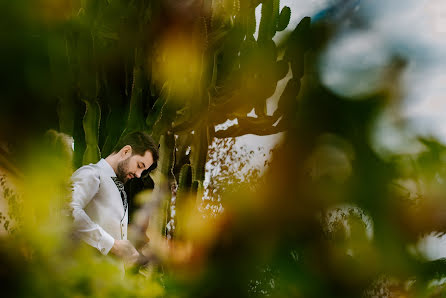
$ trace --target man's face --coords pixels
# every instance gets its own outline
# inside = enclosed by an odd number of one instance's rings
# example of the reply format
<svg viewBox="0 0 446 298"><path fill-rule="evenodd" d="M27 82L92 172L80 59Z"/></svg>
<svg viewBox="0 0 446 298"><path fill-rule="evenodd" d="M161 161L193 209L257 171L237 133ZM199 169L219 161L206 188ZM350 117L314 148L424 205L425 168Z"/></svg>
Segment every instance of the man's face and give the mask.
<svg viewBox="0 0 446 298"><path fill-rule="evenodd" d="M146 151L144 156L138 155L132 155L125 159L119 162L116 175L123 183L127 182L128 180L136 177L139 178L142 172L150 167L153 163L153 157L151 151Z"/></svg>

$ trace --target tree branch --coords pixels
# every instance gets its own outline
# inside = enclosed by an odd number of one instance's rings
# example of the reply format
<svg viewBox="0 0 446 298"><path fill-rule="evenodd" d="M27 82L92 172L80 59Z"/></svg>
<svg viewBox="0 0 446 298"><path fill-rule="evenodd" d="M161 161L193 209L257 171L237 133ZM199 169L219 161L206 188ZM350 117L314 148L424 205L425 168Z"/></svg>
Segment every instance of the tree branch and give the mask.
<svg viewBox="0 0 446 298"><path fill-rule="evenodd" d="M248 134L252 134L262 136L266 135L270 135L284 131L286 128L282 120L282 118L276 126L272 126L277 121L278 117L272 116L268 116L261 118L256 118L250 117L238 118L238 125L232 126L225 130L220 130L215 132L214 137L221 138L236 137Z"/></svg>

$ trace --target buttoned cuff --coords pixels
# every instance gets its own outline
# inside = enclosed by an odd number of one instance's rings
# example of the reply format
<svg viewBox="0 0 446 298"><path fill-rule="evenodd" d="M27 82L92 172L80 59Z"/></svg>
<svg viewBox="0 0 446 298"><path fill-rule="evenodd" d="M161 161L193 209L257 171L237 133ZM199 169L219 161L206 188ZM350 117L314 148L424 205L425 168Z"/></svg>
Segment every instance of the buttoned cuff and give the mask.
<svg viewBox="0 0 446 298"><path fill-rule="evenodd" d="M107 233L102 233L102 236L99 242L98 243L98 249L103 255L107 255L113 246L114 244L115 239Z"/></svg>

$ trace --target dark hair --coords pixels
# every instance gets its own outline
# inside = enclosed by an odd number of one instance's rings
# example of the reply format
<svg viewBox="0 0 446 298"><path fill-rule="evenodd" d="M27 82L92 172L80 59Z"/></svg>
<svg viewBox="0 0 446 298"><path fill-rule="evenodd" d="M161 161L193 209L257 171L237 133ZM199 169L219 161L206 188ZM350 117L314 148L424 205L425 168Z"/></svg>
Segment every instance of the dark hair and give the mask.
<svg viewBox="0 0 446 298"><path fill-rule="evenodd" d="M149 170L152 170L156 168L158 159L159 159L159 155L158 151L159 145L156 144L153 139L148 133L140 131L136 131L128 134L121 138L113 149L113 153L119 152L124 146L129 145L132 147L132 155L139 155L143 156L147 150L151 152L153 159L153 163Z"/></svg>

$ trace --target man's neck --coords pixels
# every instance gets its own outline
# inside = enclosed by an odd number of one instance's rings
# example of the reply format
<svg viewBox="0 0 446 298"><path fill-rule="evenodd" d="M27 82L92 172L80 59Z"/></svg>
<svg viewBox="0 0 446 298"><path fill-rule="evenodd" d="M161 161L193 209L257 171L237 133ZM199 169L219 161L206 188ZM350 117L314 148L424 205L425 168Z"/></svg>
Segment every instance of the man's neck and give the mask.
<svg viewBox="0 0 446 298"><path fill-rule="evenodd" d="M105 160L112 168L116 175L117 171L117 167L118 163L116 154L112 154L105 158Z"/></svg>

